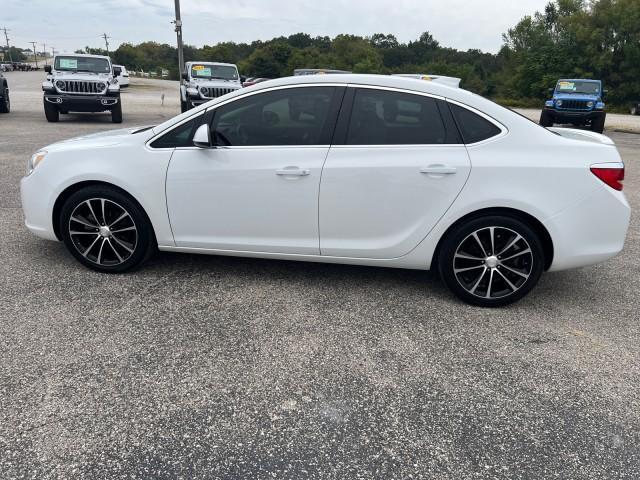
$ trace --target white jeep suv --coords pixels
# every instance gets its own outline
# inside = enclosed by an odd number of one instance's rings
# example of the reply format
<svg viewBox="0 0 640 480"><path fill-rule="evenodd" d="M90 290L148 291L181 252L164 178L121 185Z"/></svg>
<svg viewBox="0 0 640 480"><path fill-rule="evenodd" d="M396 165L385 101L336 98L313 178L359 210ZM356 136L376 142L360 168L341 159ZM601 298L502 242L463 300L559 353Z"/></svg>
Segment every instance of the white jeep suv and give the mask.
<svg viewBox="0 0 640 480"><path fill-rule="evenodd" d="M181 111L184 112L194 107L213 99L242 88L240 76L236 65L226 63L204 62L187 62L185 65L185 70L182 74L182 82L180 87L181 103Z"/></svg>

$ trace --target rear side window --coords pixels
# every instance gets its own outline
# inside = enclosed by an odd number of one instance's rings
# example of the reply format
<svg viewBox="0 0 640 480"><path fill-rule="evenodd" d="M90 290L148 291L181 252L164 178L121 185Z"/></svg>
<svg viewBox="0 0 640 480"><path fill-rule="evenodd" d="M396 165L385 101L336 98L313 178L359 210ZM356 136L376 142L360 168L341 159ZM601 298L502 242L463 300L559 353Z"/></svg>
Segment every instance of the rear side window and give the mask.
<svg viewBox="0 0 640 480"><path fill-rule="evenodd" d="M493 137L501 133L501 130L495 125L479 115L467 109L454 104L450 104L451 110L463 138L464 144L473 144Z"/></svg>
<svg viewBox="0 0 640 480"><path fill-rule="evenodd" d="M429 97L391 91L368 89L358 89L355 94L353 105L346 141L346 145L397 145L444 144L447 140L446 130L435 99Z"/></svg>
<svg viewBox="0 0 640 480"><path fill-rule="evenodd" d="M198 116L198 118L191 120L176 128L154 141L151 145L152 148L172 148L193 146L191 140L193 131L197 121L202 122L202 116Z"/></svg>

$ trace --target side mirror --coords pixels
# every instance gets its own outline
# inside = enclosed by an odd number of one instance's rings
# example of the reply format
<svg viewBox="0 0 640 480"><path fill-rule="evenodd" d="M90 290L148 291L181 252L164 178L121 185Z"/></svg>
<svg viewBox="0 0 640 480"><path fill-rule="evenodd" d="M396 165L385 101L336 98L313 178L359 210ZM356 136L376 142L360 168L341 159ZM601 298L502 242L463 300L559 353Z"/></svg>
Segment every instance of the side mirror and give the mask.
<svg viewBox="0 0 640 480"><path fill-rule="evenodd" d="M188 73L186 72L184 72L181 74L181 78L184 80L188 80Z"/></svg>
<svg viewBox="0 0 640 480"><path fill-rule="evenodd" d="M208 124L201 124L197 129L193 137L193 143L195 147L206 149L212 148L210 128Z"/></svg>
<svg viewBox="0 0 640 480"><path fill-rule="evenodd" d="M246 76L240 75L240 82L242 83L246 82L247 78Z"/></svg>
<svg viewBox="0 0 640 480"><path fill-rule="evenodd" d="M47 73L51 73L52 71L52 66L50 65L45 65L44 70Z"/></svg>
<svg viewBox="0 0 640 480"><path fill-rule="evenodd" d="M120 67L113 67L113 76L116 77L120 76L122 73L122 71Z"/></svg>

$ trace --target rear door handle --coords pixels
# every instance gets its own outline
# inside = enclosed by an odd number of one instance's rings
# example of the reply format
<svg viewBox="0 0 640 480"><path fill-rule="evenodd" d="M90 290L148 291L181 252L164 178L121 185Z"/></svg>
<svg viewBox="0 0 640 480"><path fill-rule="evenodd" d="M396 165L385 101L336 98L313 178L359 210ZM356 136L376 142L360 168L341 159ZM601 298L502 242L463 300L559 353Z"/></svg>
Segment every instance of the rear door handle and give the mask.
<svg viewBox="0 0 640 480"><path fill-rule="evenodd" d="M310 169L301 169L297 167L286 167L281 169L276 170L276 175L283 176L306 176L310 175Z"/></svg>
<svg viewBox="0 0 640 480"><path fill-rule="evenodd" d="M421 168L419 172L424 174L441 175L446 175L455 174L457 171L456 167L449 166L445 165L429 165L431 166Z"/></svg>

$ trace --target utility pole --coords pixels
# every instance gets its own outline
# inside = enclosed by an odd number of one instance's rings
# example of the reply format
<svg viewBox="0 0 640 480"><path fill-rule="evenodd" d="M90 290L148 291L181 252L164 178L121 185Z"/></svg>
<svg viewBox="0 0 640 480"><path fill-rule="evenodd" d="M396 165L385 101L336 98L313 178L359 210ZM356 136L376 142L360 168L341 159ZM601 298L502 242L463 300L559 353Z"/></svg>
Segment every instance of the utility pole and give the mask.
<svg viewBox="0 0 640 480"><path fill-rule="evenodd" d="M6 40L6 46L8 51L10 63L13 63L11 51L11 48L9 42L8 33L7 35L8 30L5 26L4 28L0 29L4 31L4 35Z"/></svg>
<svg viewBox="0 0 640 480"><path fill-rule="evenodd" d="M109 44L108 39L112 37L108 37L106 33L103 33L102 37L103 37L105 42L107 54L107 56L110 56L109 49Z"/></svg>
<svg viewBox="0 0 640 480"><path fill-rule="evenodd" d="M36 42L30 42L33 46L34 56L36 67L37 70L38 68L38 60L37 55Z"/></svg>
<svg viewBox="0 0 640 480"><path fill-rule="evenodd" d="M53 61L53 60L55 56L55 51L54 47L50 47L52 52L52 63Z"/></svg>
<svg viewBox="0 0 640 480"><path fill-rule="evenodd" d="M178 57L179 67L178 71L179 75L179 80L182 81L182 73L184 66L183 40L182 35L182 25L180 7L180 0L175 0L175 20L171 23L175 23L175 31L177 35L177 41Z"/></svg>

